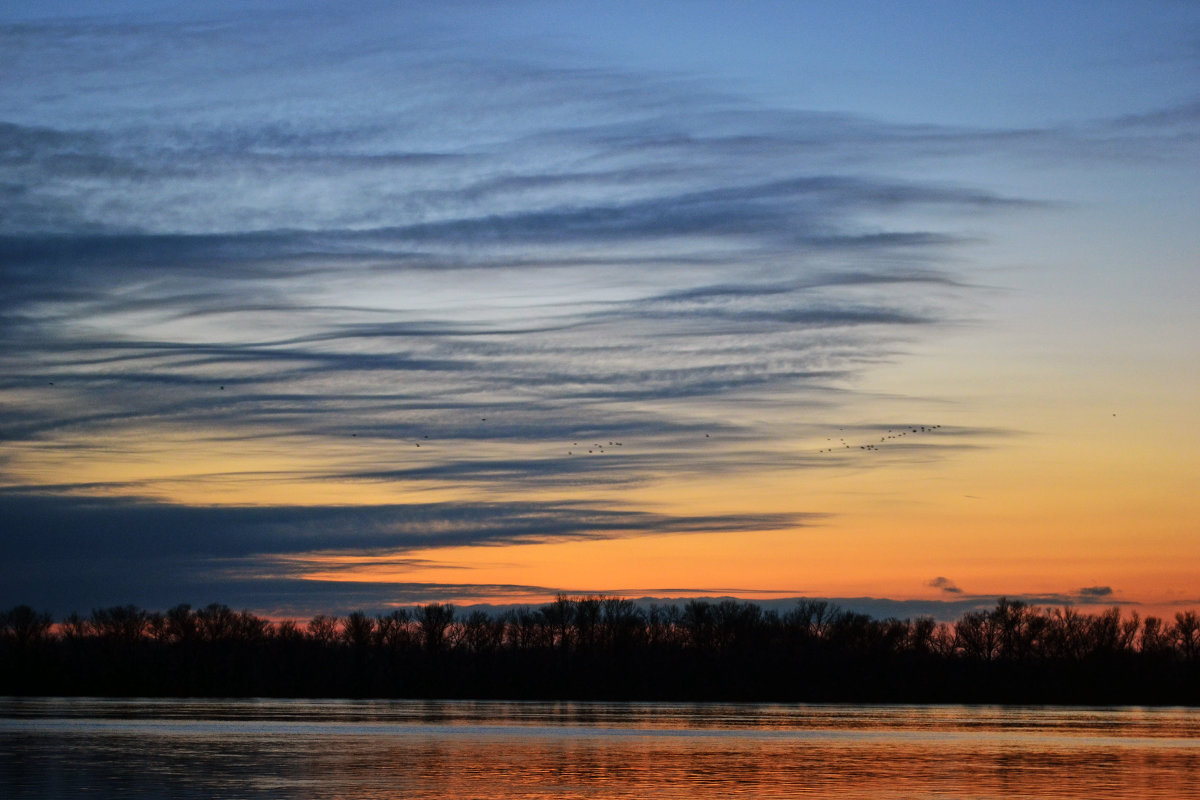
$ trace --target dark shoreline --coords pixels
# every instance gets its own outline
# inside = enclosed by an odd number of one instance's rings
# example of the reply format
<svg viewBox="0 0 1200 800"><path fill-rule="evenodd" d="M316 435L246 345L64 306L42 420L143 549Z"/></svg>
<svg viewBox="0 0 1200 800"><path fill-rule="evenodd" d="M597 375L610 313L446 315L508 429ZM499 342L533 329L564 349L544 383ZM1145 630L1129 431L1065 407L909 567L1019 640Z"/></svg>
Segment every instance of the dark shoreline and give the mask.
<svg viewBox="0 0 1200 800"><path fill-rule="evenodd" d="M161 615L126 605L56 622L23 606L0 613L0 695L100 697L554 700L634 702L724 702L1176 706L1200 706L1200 629L1195 612L1182 612L1172 621L1121 615L1117 609L1092 615L1002 601L992 611L967 613L954 624L917 620L876 619L808 600L783 615L735 600L642 609L622 598L563 598L544 606L490 615L478 611L459 618L452 606L433 604L377 616L356 613L341 619L319 615L306 624L276 623L216 604L196 610L181 605Z"/></svg>

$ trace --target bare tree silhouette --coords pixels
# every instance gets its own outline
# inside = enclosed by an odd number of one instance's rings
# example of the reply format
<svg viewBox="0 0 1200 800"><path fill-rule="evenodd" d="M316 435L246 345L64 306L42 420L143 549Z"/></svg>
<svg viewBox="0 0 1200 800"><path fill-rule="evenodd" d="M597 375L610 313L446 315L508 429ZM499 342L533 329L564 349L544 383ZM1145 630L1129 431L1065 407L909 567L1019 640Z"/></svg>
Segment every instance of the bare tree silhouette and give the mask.
<svg viewBox="0 0 1200 800"><path fill-rule="evenodd" d="M1045 609L1002 598L993 609L966 612L953 624L928 619L875 619L818 601L802 600L783 615L740 600L691 600L682 605L641 607L624 597L559 597L537 608L519 607L496 615L477 609L459 620L453 605L435 603L373 616L358 610L342 619L318 613L303 627L291 619L275 622L216 603L197 610L181 604L159 614L127 605L94 610L87 618L72 613L56 625L49 615L21 605L0 613L0 694L554 697L623 699L1126 703L1200 704L1200 619L1195 611L1180 611L1171 622L1110 609L1087 615L1074 607Z"/></svg>
<svg viewBox="0 0 1200 800"><path fill-rule="evenodd" d="M455 607L451 604L432 603L419 608L417 614L417 621L420 627L422 642L427 652L438 652L442 650L445 643L447 629L453 621L455 613Z"/></svg>

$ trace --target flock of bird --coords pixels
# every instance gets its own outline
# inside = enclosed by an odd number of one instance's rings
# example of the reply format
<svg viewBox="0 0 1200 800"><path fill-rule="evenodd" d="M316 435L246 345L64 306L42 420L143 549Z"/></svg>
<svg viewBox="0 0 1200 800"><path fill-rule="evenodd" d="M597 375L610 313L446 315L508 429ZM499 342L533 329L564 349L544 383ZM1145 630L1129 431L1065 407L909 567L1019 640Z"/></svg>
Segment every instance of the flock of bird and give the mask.
<svg viewBox="0 0 1200 800"><path fill-rule="evenodd" d="M623 447L624 443L620 441L609 440L607 443L601 442L595 442L590 445L584 445L587 449L585 454L601 454L606 452L605 447ZM568 449L566 455L577 455L574 449ZM421 441L414 441L414 447L421 448ZM573 441L571 447L580 447L579 441ZM423 435L421 440L429 440L429 435ZM357 438L358 433L351 433L351 438ZM487 421L487 417L483 417L478 421L483 422ZM579 452L580 455L584 454L582 447ZM705 434L705 438L709 438L709 434ZM221 389L225 389L222 385Z"/></svg>
<svg viewBox="0 0 1200 800"><path fill-rule="evenodd" d="M887 435L881 436L878 443L853 444L846 441L845 437L839 436L836 444L820 449L817 453L832 453L847 450L878 451L890 441L914 435L929 433L941 428L942 424L936 425L918 425L888 430ZM608 452L606 448L624 447L624 442L609 440L605 442L595 442L581 446L579 441L573 441L565 453L569 456L602 454ZM417 448L421 447L421 441L413 442ZM479 422L486 422L488 418L482 417ZM833 442L833 437L828 437L826 441ZM706 433L704 438L709 439L711 435ZM426 435L422 439L428 440L430 436ZM350 435L357 437L356 433Z"/></svg>
<svg viewBox="0 0 1200 800"><path fill-rule="evenodd" d="M817 453L831 453L847 450L877 451L889 441L912 435L928 433L941 428L940 425L920 425L888 430L887 434L881 437L878 443L855 444L848 443L844 437L839 436L836 444L820 449ZM581 448L579 454L602 454L606 452L605 447L622 447L624 442L609 440L606 444L602 442L593 442L584 453ZM567 449L567 456L577 455L575 449ZM571 447L576 448L580 447L579 442L574 440ZM421 441L413 442L416 448L421 447ZM487 422L487 417L481 417L479 422ZM827 437L827 442L833 442L833 437ZM351 433L351 437L357 438L358 433ZM224 391L226 386L220 385L219 390ZM422 440L428 440L430 436L424 435ZM54 386L54 381L48 381L49 386ZM710 434L706 433L705 438L710 438ZM839 432L845 429L839 427Z"/></svg>
<svg viewBox="0 0 1200 800"><path fill-rule="evenodd" d="M917 425L894 429L889 429L886 435L881 436L878 443L853 444L846 441L845 437L839 436L836 443L816 451L820 453L832 453L847 450L878 451L890 441L913 435L929 433L941 428L942 424L936 425ZM608 440L607 442L596 442L581 446L579 441L573 441L566 453L569 456L607 453L605 448L624 447L623 441ZM416 448L421 448L421 440L414 442ZM487 417L480 417L479 422L487 422ZM712 438L710 434L704 433L706 439ZM834 442L833 437L827 437L827 441ZM430 436L424 435L422 440L428 440ZM351 437L357 437L357 433L352 433ZM838 431L845 431L843 427Z"/></svg>
<svg viewBox="0 0 1200 800"><path fill-rule="evenodd" d="M594 443L586 452L589 454L599 454L605 452L603 443ZM618 441L608 441L606 446L613 447L618 447L623 446L623 443ZM573 450L568 450L566 454L571 455L575 454ZM579 442L573 442L573 446L579 447Z"/></svg>
<svg viewBox="0 0 1200 800"><path fill-rule="evenodd" d="M928 426L921 425L889 430L887 434L879 439L879 443L853 444L847 442L844 437L838 437L838 443L818 450L818 453L831 453L849 449L855 449L867 451L877 451L881 449L880 444L885 445L890 440L898 439L903 437L931 432L942 427L940 424ZM832 442L833 438L828 436L827 441Z"/></svg>

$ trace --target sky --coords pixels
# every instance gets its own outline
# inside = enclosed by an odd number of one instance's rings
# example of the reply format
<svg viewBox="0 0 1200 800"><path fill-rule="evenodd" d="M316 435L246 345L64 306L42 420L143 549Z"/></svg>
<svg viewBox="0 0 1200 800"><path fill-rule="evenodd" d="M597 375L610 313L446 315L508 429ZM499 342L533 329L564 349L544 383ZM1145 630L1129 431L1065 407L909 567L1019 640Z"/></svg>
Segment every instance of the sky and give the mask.
<svg viewBox="0 0 1200 800"><path fill-rule="evenodd" d="M1200 605L1200 321L1200 6L1190 3L446 2L442 3L214 2L187 4L81 1L5 5L0 18L0 608L23 602L59 615L126 603L157 609L217 602L281 617L431 603L537 604L563 592L644 598L735 597L762 603L814 596L878 614L953 616L1005 596L1043 605L1113 606L1161 615Z"/></svg>

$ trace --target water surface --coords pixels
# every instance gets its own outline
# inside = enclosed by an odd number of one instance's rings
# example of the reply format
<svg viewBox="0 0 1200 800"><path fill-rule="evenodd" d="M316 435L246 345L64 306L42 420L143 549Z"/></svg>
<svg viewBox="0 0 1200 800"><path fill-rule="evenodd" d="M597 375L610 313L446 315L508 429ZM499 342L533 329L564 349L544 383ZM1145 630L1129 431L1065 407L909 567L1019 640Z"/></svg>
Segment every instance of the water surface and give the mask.
<svg viewBox="0 0 1200 800"><path fill-rule="evenodd" d="M365 701L0 699L0 785L6 798L443 798L656 798L805 797L915 800L923 798L1200 798L1200 713L1197 709L964 707L960 706L843 706Z"/></svg>

